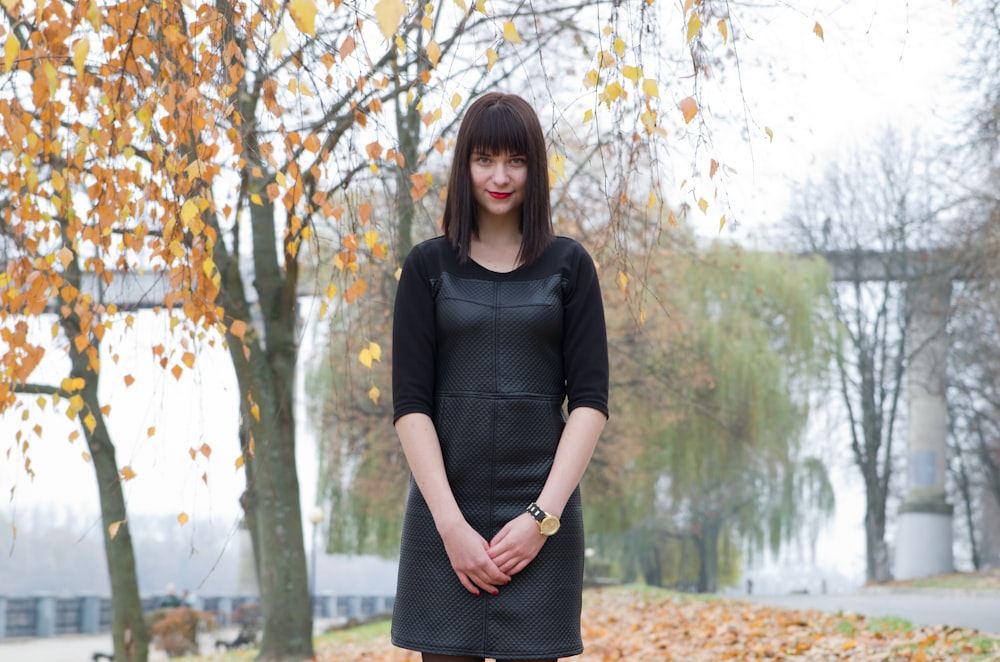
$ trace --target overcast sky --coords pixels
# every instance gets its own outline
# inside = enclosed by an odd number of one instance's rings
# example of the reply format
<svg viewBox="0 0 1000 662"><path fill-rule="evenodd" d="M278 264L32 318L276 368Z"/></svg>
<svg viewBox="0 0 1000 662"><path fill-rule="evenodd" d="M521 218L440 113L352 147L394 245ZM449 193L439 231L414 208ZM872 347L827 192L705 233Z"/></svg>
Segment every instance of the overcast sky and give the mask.
<svg viewBox="0 0 1000 662"><path fill-rule="evenodd" d="M826 162L847 147L866 144L889 123L906 130L918 126L925 135L946 135L959 102L956 71L960 46L954 38L954 20L960 10L948 0L793 2L774 12L769 20L746 25L744 39L738 44L743 64L740 83L748 111L746 126L729 131L721 126L715 139L738 174L730 192L740 228L723 236L753 237L757 228L777 220L785 210L788 187L804 175L818 174ZM137 516L148 511L226 520L238 517L238 500L244 474L235 468L237 387L227 355L220 349L202 352L196 370L179 380L154 368L150 347L162 333L163 322L144 317L136 334L110 340L120 362L102 362L102 397L112 405L111 423L120 465L129 464L138 476L126 485L129 512ZM10 496L6 515L41 504L65 512L92 515L99 512L93 467L83 459L84 445L66 441L75 424L59 414L43 417L44 436L29 435L34 481L25 476L18 451L0 459L0 492ZM853 577L863 572L863 540L856 480L847 473L837 478L846 489L835 524L823 539L837 541L837 552L824 545L819 562ZM300 408L300 476L304 512L315 504L314 435ZM27 430L18 413L0 418L0 447L6 450L17 429ZM700 229L709 236L717 232L719 210L711 208ZM55 382L65 374L63 365L54 359L47 367ZM213 448L210 457L187 455L204 444ZM725 97L736 112L741 101L731 89ZM139 381L126 389L123 375L134 372ZM733 85L735 72L728 71L718 84ZM749 145L727 135L735 136L749 128ZM825 31L822 41L812 31L817 20ZM774 140L766 139L764 126L772 130ZM38 329L39 338L50 332L48 326Z"/></svg>

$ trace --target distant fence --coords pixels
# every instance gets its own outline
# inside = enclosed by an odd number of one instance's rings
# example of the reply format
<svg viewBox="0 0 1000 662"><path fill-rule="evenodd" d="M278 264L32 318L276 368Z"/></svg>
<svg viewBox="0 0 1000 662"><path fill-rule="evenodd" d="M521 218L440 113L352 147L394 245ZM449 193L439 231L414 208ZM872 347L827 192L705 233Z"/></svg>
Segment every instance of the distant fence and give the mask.
<svg viewBox="0 0 1000 662"><path fill-rule="evenodd" d="M0 641L10 638L50 637L68 634L97 634L111 631L112 613L111 598L91 596L59 597L55 596L9 597L0 596ZM313 617L362 621L377 615L391 612L395 596L319 595L313 597ZM243 596L219 596L198 598L193 606L214 615L220 627L232 625L233 611L241 605L258 602L258 596L247 595ZM160 607L163 597L157 596L143 599L143 610L148 612Z"/></svg>

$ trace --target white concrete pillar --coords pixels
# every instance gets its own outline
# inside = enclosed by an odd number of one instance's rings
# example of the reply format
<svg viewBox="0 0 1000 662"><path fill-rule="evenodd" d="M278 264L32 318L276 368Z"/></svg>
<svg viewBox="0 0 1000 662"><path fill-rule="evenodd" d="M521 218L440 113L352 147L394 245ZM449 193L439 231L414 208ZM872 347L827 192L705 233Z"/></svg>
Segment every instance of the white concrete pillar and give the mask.
<svg viewBox="0 0 1000 662"><path fill-rule="evenodd" d="M952 520L953 508L946 499L946 471L948 426L946 392L947 379L946 368L948 341L946 326L950 304L951 280L946 278L915 280L907 284L906 299L907 311L910 316L906 348L908 359L906 376L908 448L906 462L907 491L899 512L894 575L899 580L952 572L954 568L952 552Z"/></svg>

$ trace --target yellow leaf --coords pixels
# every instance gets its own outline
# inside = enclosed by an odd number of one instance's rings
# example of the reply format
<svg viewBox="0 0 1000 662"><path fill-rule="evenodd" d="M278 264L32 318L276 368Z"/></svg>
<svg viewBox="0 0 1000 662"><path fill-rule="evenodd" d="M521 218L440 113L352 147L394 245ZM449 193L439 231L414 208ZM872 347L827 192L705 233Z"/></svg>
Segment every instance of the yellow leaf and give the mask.
<svg viewBox="0 0 1000 662"><path fill-rule="evenodd" d="M290 0L289 9L293 20L300 31L311 36L315 36L315 18L317 13L317 9L313 0Z"/></svg>
<svg viewBox="0 0 1000 662"><path fill-rule="evenodd" d="M325 291L326 298L333 299L337 292L337 286L331 283L327 287Z"/></svg>
<svg viewBox="0 0 1000 662"><path fill-rule="evenodd" d="M589 89L595 87L599 81L599 75L596 69L591 69L586 75L583 81L585 88Z"/></svg>
<svg viewBox="0 0 1000 662"><path fill-rule="evenodd" d="M67 418L73 419L84 407L84 403L82 397L78 395L73 395L69 401L69 405L67 409Z"/></svg>
<svg viewBox="0 0 1000 662"><path fill-rule="evenodd" d="M379 399L380 395L380 391L377 387L373 386L368 390L368 397L374 402L372 403L378 404Z"/></svg>
<svg viewBox="0 0 1000 662"><path fill-rule="evenodd" d="M619 59L623 57L625 52L626 46L624 40L620 38L616 38L613 44L613 49Z"/></svg>
<svg viewBox="0 0 1000 662"><path fill-rule="evenodd" d="M20 46L19 41L15 36L8 34L5 41L4 48L4 71L11 71L14 63L17 59L20 52Z"/></svg>
<svg viewBox="0 0 1000 662"><path fill-rule="evenodd" d="M381 361L381 348L379 344L375 342L370 342L369 347L369 351L373 359L377 361Z"/></svg>
<svg viewBox="0 0 1000 662"><path fill-rule="evenodd" d="M373 358L369 349L365 348L359 352L359 360L365 367L370 368L372 367L372 362Z"/></svg>
<svg viewBox="0 0 1000 662"><path fill-rule="evenodd" d="M462 101L462 97L459 93L454 93L451 99L451 105L453 110L457 110L460 105L461 105Z"/></svg>
<svg viewBox="0 0 1000 662"><path fill-rule="evenodd" d="M622 95L623 90L619 82L614 82L609 84L605 88L605 93L612 102Z"/></svg>
<svg viewBox="0 0 1000 662"><path fill-rule="evenodd" d="M260 423L260 409L258 404L253 403L251 407L251 414L254 418L256 422Z"/></svg>
<svg viewBox="0 0 1000 662"><path fill-rule="evenodd" d="M83 421L89 432L93 433L96 427L96 420L94 416L90 413L85 416Z"/></svg>
<svg viewBox="0 0 1000 662"><path fill-rule="evenodd" d="M686 42L689 44L702 28L702 22L697 12L692 12L687 25L687 31Z"/></svg>
<svg viewBox="0 0 1000 662"><path fill-rule="evenodd" d="M197 202L193 199L189 199L182 205L181 212L181 219L185 224L189 224L199 213L199 207Z"/></svg>
<svg viewBox="0 0 1000 662"><path fill-rule="evenodd" d="M82 77L84 73L86 59L89 52L89 41L86 37L76 42L73 47L73 61L78 77Z"/></svg>
<svg viewBox="0 0 1000 662"><path fill-rule="evenodd" d="M82 378L76 377L78 378L65 378L61 381L60 388L67 392L73 392L81 390L85 385L85 380Z"/></svg>
<svg viewBox="0 0 1000 662"><path fill-rule="evenodd" d="M121 525L125 522L125 520L122 520L111 523L109 526L109 535L111 539L115 538Z"/></svg>
<svg viewBox="0 0 1000 662"><path fill-rule="evenodd" d="M687 97L680 101L680 108L683 114L686 123L690 123L693 118L698 114L698 105L694 98L690 97Z"/></svg>
<svg viewBox="0 0 1000 662"><path fill-rule="evenodd" d="M494 48L489 48L487 51L487 71L491 70L498 60L499 58Z"/></svg>
<svg viewBox="0 0 1000 662"><path fill-rule="evenodd" d="M275 181L283 188L287 187L287 179L284 173L279 171L275 176Z"/></svg>
<svg viewBox="0 0 1000 662"><path fill-rule="evenodd" d="M236 458L234 465L235 463L235 469L238 470L243 467L244 463L244 459L242 455L241 455Z"/></svg>
<svg viewBox="0 0 1000 662"><path fill-rule="evenodd" d="M824 32L822 26L816 21L814 25L813 31L821 40L825 41L824 36Z"/></svg>
<svg viewBox="0 0 1000 662"><path fill-rule="evenodd" d="M397 32L400 22L406 13L406 8L405 3L401 0L379 0L374 9L377 23L381 31L387 40L391 40L393 36Z"/></svg>
<svg viewBox="0 0 1000 662"><path fill-rule="evenodd" d="M513 22L508 21L503 24L503 39L506 41L517 44L522 44L523 42Z"/></svg>
<svg viewBox="0 0 1000 662"><path fill-rule="evenodd" d="M765 133L768 137L771 142L773 142L773 138L774 136L773 132L770 128L765 126Z"/></svg>
<svg viewBox="0 0 1000 662"><path fill-rule="evenodd" d="M436 68L441 55L441 49L436 41L431 41L426 48L426 53L431 62L432 68Z"/></svg>
<svg viewBox="0 0 1000 662"><path fill-rule="evenodd" d="M190 369L194 367L195 355L191 352L185 352L182 357L182 362Z"/></svg>
<svg viewBox="0 0 1000 662"><path fill-rule="evenodd" d="M371 230L365 233L364 238L365 243L371 250L378 242L379 234L375 231Z"/></svg>
<svg viewBox="0 0 1000 662"><path fill-rule="evenodd" d="M269 40L270 46L275 55L280 55L288 46L288 41L287 36L283 28L274 33Z"/></svg>
<svg viewBox="0 0 1000 662"><path fill-rule="evenodd" d="M147 437L151 438L155 435L156 431L156 430L155 426L150 426L147 430Z"/></svg>
<svg viewBox="0 0 1000 662"><path fill-rule="evenodd" d="M642 89L645 94L650 97L659 98L657 81L654 79L647 78L643 80Z"/></svg>
<svg viewBox="0 0 1000 662"><path fill-rule="evenodd" d="M465 0L454 0L455 3L458 7L462 9L463 13L467 13L468 9L464 1Z"/></svg>
<svg viewBox="0 0 1000 662"><path fill-rule="evenodd" d="M699 198L698 202L697 204L699 208L703 213L707 212L708 205L709 203L703 198Z"/></svg>
<svg viewBox="0 0 1000 662"><path fill-rule="evenodd" d="M177 519L180 525L183 526L189 521L189 516L184 512L182 512L177 515Z"/></svg>
<svg viewBox="0 0 1000 662"><path fill-rule="evenodd" d="M565 157L555 153L550 159L549 166L552 171L561 179L565 180Z"/></svg>
<svg viewBox="0 0 1000 662"><path fill-rule="evenodd" d="M657 197L655 192L651 192L647 204L647 210L651 210L657 203Z"/></svg>
<svg viewBox="0 0 1000 662"><path fill-rule="evenodd" d="M593 120L593 111L588 109L589 110L586 110L584 114L584 118L583 122L585 123L589 122Z"/></svg>
<svg viewBox="0 0 1000 662"><path fill-rule="evenodd" d="M127 481L134 479L136 475L129 465L121 467L120 473L122 478Z"/></svg>
<svg viewBox="0 0 1000 662"><path fill-rule="evenodd" d="M629 80L634 84L638 83L638 79L642 76L642 72L641 68L625 65L622 69L622 76Z"/></svg>
<svg viewBox="0 0 1000 662"><path fill-rule="evenodd" d="M726 223L726 217L727 216L723 215L720 217L719 230L720 232L724 227Z"/></svg>
<svg viewBox="0 0 1000 662"><path fill-rule="evenodd" d="M256 193L252 193L250 197L252 203L259 206L263 205L262 199L260 195Z"/></svg>

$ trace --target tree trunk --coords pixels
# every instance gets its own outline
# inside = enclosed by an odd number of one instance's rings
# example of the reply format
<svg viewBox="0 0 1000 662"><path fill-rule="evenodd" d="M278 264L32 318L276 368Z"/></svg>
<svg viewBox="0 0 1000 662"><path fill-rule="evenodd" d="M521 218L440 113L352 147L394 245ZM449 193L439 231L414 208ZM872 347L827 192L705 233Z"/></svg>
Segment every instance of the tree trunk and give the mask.
<svg viewBox="0 0 1000 662"><path fill-rule="evenodd" d="M714 593L718 589L719 569L719 556L718 552L720 531L720 525L718 520L713 518L704 520L701 525L701 534L694 537L695 544L699 554L698 593Z"/></svg>
<svg viewBox="0 0 1000 662"><path fill-rule="evenodd" d="M126 509L114 446L105 422L98 396L99 366L92 364L90 356L99 361L99 341L91 334L87 333L92 344L81 352L73 341L82 334L79 316L69 310L73 303L64 303L60 316L60 323L69 340L70 377L82 379L85 385L79 392L85 406L77 416L84 434L96 474L102 517L102 531L111 590L112 614L112 629L115 662L146 662L148 655L149 635L145 622L139 591L134 551L126 515ZM79 269L74 261L69 264L64 277L66 282L79 289L81 280Z"/></svg>
<svg viewBox="0 0 1000 662"><path fill-rule="evenodd" d="M294 387L297 352L296 279L295 262L286 255L284 271L279 264L275 247L274 209L265 199L264 204L251 206L251 221L254 237L254 283L260 302L260 319L253 325L235 261L226 259L227 313L247 323L248 330L242 339L229 334L227 338L240 389L242 448L248 483L242 501L254 549L262 612L262 639L258 660L270 662L299 661L313 658L312 619L295 452ZM251 189L263 191L265 182L253 181Z"/></svg>

